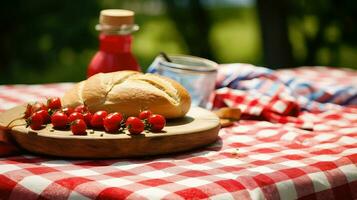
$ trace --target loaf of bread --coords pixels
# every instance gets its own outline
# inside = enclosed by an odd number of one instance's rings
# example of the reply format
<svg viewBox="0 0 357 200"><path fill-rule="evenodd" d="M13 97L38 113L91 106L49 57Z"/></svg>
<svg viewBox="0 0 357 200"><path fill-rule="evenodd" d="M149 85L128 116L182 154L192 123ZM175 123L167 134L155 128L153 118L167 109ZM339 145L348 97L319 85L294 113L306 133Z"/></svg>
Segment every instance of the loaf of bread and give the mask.
<svg viewBox="0 0 357 200"><path fill-rule="evenodd" d="M117 71L119 72L105 73L99 73L73 86L70 90L66 92L62 100L64 106L74 107L83 104L87 106L91 112L102 110L110 112L119 112L127 116L137 116L141 110L150 110L154 113L163 115L167 118L176 118L185 116L190 107L191 101L190 95L186 89L174 80L159 75L151 74L144 74L134 71Z"/></svg>

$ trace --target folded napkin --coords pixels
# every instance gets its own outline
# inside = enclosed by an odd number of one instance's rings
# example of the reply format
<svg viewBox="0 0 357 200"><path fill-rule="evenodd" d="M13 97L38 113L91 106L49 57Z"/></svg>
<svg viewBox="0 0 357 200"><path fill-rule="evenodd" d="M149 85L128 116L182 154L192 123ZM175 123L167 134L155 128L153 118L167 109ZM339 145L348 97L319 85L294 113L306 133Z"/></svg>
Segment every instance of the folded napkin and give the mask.
<svg viewBox="0 0 357 200"><path fill-rule="evenodd" d="M300 68L293 70L279 70L275 71L267 68L254 66L249 64L227 64L219 67L216 85L217 89L212 96L212 108L214 109L227 106L232 107L239 107L242 111L242 117L248 119L259 119L292 125L299 128L308 129L313 129L314 122L311 118L307 118L304 111L312 113L318 113L330 110L339 110L342 106L357 105L357 85L351 85L351 79L357 78L357 72L350 70L337 70L324 67L311 67L307 69ZM346 82L335 82L340 78L351 78Z"/></svg>
<svg viewBox="0 0 357 200"><path fill-rule="evenodd" d="M273 122L284 123L288 123L292 124L296 127L306 129L313 129L313 124L311 121L298 118L299 113L300 109L299 105L295 102L291 100L282 98L278 95L271 97L257 92L253 90L247 91L237 90L225 87L215 91L214 96L213 105L213 109L224 107L240 108L242 112L242 119L256 119L265 120Z"/></svg>

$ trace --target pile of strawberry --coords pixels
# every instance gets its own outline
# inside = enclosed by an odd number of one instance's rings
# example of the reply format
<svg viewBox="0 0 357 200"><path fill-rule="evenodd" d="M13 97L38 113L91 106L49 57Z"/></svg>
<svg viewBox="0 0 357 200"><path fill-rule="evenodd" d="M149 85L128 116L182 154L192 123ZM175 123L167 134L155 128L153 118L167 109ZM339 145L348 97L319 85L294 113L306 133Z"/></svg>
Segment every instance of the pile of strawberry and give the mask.
<svg viewBox="0 0 357 200"><path fill-rule="evenodd" d="M141 112L138 117L132 117L125 118L120 112L108 113L105 111L98 111L92 114L85 105L80 105L74 108L68 107L62 107L60 98L56 97L52 97L47 100L47 105L43 103L37 102L33 104L28 104L24 116L28 126L34 130L39 130L45 127L46 125L51 123L55 129L64 130L70 128L70 129L74 135L87 135L87 126L96 129L103 129L107 132L111 133L120 132L127 128L130 134L140 134L145 130L149 130L153 132L159 132L164 128L166 121L162 115L152 113L151 111L147 110Z"/></svg>

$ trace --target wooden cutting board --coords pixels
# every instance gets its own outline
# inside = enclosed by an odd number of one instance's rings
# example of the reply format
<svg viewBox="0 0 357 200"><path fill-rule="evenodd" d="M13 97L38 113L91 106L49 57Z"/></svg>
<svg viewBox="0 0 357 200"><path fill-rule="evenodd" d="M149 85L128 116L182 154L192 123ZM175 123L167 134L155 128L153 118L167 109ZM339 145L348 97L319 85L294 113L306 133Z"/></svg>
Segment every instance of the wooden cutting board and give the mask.
<svg viewBox="0 0 357 200"><path fill-rule="evenodd" d="M12 124L19 125L5 132L21 147L31 152L42 154L64 157L79 158L121 158L147 156L171 153L185 151L211 144L217 140L220 126L218 117L210 111L201 108L193 107L184 118L172 120L169 120L163 131L159 133L145 132L139 135L131 135L126 131L123 133L107 133L103 131L89 129L86 136L74 136L70 130L56 130L49 124L42 130L34 131L24 126L25 120L18 120ZM24 113L25 105L8 110L0 114L0 128L4 130L11 120L18 118Z"/></svg>

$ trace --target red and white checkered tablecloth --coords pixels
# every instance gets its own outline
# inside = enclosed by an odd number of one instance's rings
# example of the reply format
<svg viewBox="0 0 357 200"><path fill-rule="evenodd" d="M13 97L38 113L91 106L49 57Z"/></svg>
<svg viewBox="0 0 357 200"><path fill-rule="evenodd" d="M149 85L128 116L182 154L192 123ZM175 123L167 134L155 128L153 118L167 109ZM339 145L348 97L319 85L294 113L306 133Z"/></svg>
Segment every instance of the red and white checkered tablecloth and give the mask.
<svg viewBox="0 0 357 200"><path fill-rule="evenodd" d="M27 154L0 158L0 199L154 199L303 199L357 199L357 108L345 107L338 110L331 110L321 113L307 113L305 118L311 117L314 121L313 131L309 131L282 124L264 121L242 120L230 127L221 129L219 134L220 138L215 144L199 150L183 153L143 159L80 160L64 160ZM22 85L0 86L0 110L4 110L25 102L42 99L49 96L61 96L65 90L69 88L72 84L50 84L46 85ZM315 69L306 68L297 70L284 71L280 73L287 73L304 74L301 70L312 73ZM321 75L322 70L318 76L335 80L334 73ZM357 77L349 77L352 84ZM348 78L342 80L348 83Z"/></svg>

